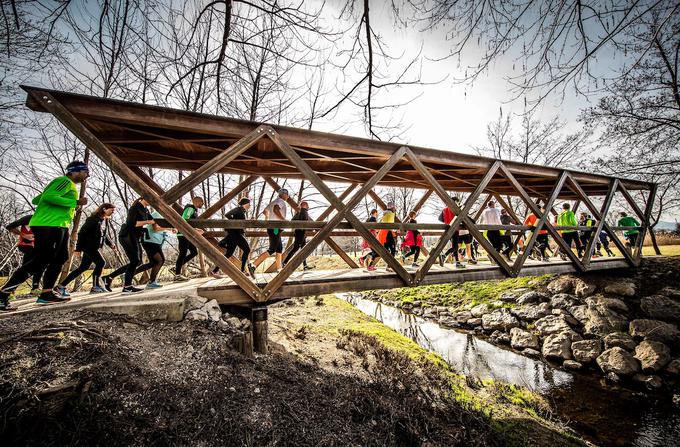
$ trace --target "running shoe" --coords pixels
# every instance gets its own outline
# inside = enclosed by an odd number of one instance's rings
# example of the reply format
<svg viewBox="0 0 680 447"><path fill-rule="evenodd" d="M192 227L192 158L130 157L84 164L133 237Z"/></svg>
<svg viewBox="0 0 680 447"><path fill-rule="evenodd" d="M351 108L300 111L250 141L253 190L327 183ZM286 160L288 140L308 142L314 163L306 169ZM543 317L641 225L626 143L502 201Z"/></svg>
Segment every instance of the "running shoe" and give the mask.
<svg viewBox="0 0 680 447"><path fill-rule="evenodd" d="M439 257L439 264L442 268L444 265L444 263L445 259L443 254L440 254Z"/></svg>
<svg viewBox="0 0 680 447"><path fill-rule="evenodd" d="M248 270L252 278L253 277L254 279L255 275L256 269L254 265L250 263L248 265Z"/></svg>
<svg viewBox="0 0 680 447"><path fill-rule="evenodd" d="M217 279L223 278L223 275L218 272L217 272L214 271L209 274L214 278L218 278Z"/></svg>
<svg viewBox="0 0 680 447"><path fill-rule="evenodd" d="M96 286L91 288L89 293L92 294L106 293L108 291L102 287L98 286Z"/></svg>
<svg viewBox="0 0 680 447"><path fill-rule="evenodd" d="M144 291L144 289L139 288L132 286L125 286L122 291L122 294L132 294L139 293Z"/></svg>
<svg viewBox="0 0 680 447"><path fill-rule="evenodd" d="M464 268L467 267L463 264L457 261L456 260L455 267L458 268Z"/></svg>
<svg viewBox="0 0 680 447"><path fill-rule="evenodd" d="M35 288L31 290L30 295L35 296L37 296L36 297L42 293L42 290L39 288Z"/></svg>
<svg viewBox="0 0 680 447"><path fill-rule="evenodd" d="M114 291L112 289L112 286L113 278L106 276L105 276L101 279L103 280L104 288L106 291L110 292Z"/></svg>
<svg viewBox="0 0 680 447"><path fill-rule="evenodd" d="M63 297L70 297L70 295L69 293L64 286L56 286L55 289L55 291Z"/></svg>
<svg viewBox="0 0 680 447"><path fill-rule="evenodd" d="M66 297L62 297L58 295L53 291L46 292L42 292L35 302L38 304L55 304L62 303L70 301L70 298Z"/></svg>
<svg viewBox="0 0 680 447"><path fill-rule="evenodd" d="M10 305L9 300L9 295L1 291L0 296L0 312L4 311L8 311L7 312L16 310L16 307Z"/></svg>
<svg viewBox="0 0 680 447"><path fill-rule="evenodd" d="M376 267L373 265L369 265L367 268L368 271L376 271Z"/></svg>
<svg viewBox="0 0 680 447"><path fill-rule="evenodd" d="M471 259L467 262L470 264L474 264L473 265L477 264L477 260L473 259Z"/></svg>
<svg viewBox="0 0 680 447"><path fill-rule="evenodd" d="M303 270L311 270L315 268L315 266L313 265L305 265L304 267L303 265Z"/></svg>
<svg viewBox="0 0 680 447"><path fill-rule="evenodd" d="M361 267L363 268L365 265L365 256L364 258L363 256L359 258L359 262Z"/></svg>
<svg viewBox="0 0 680 447"><path fill-rule="evenodd" d="M151 282L150 282L146 285L146 289L157 289L163 287L163 285L158 283L155 281Z"/></svg>
<svg viewBox="0 0 680 447"><path fill-rule="evenodd" d="M189 281L189 278L186 277L182 275L175 275L173 281L176 282L182 282Z"/></svg>
<svg viewBox="0 0 680 447"><path fill-rule="evenodd" d="M420 265L415 262L414 261L411 265L411 267L420 267L418 266Z"/></svg>

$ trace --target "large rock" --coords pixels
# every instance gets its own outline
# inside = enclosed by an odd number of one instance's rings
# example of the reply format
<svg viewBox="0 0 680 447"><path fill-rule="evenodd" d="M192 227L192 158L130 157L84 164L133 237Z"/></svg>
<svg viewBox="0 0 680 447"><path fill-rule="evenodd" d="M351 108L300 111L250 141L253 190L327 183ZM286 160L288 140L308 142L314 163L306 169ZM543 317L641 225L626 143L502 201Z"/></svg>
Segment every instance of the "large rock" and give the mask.
<svg viewBox="0 0 680 447"><path fill-rule="evenodd" d="M654 341L644 340L635 348L635 356L640 362L642 370L647 373L659 371L667 365L671 361L670 350L667 346L660 342Z"/></svg>
<svg viewBox="0 0 680 447"><path fill-rule="evenodd" d="M565 360L569 360L572 359L571 348L571 341L568 335L563 333L559 333L557 334L553 334L546 337L543 343L542 352L543 356L547 358L557 358Z"/></svg>
<svg viewBox="0 0 680 447"><path fill-rule="evenodd" d="M549 315L540 319L535 322L535 326L536 328L542 336L545 336L559 333L572 331L571 327L570 327L562 316Z"/></svg>
<svg viewBox="0 0 680 447"><path fill-rule="evenodd" d="M603 352L596 360L597 364L605 374L613 373L617 375L628 376L638 373L640 370L640 366L637 360L630 353L619 347L614 347Z"/></svg>
<svg viewBox="0 0 680 447"><path fill-rule="evenodd" d="M641 308L644 313L651 318L665 321L676 322L680 321L680 301L661 295L653 295L642 298L641 303Z"/></svg>
<svg viewBox="0 0 680 447"><path fill-rule="evenodd" d="M473 327L480 326L482 325L482 319L480 318L472 318L468 320L467 320L466 324Z"/></svg>
<svg viewBox="0 0 680 447"><path fill-rule="evenodd" d="M635 296L636 292L635 284L631 282L625 281L617 281L609 284L604 288L605 293L627 297L631 297Z"/></svg>
<svg viewBox="0 0 680 447"><path fill-rule="evenodd" d="M475 306L471 308L471 313L474 318L479 318L483 315L489 312L489 306L486 304L480 304Z"/></svg>
<svg viewBox="0 0 680 447"><path fill-rule="evenodd" d="M510 336L506 333L499 330L496 330L491 334L490 339L492 341L496 344L509 344L511 339L510 340Z"/></svg>
<svg viewBox="0 0 680 447"><path fill-rule="evenodd" d="M221 310L217 301L213 299L207 302L202 308L206 313L209 317L211 321L215 321L216 322L220 320L222 316Z"/></svg>
<svg viewBox="0 0 680 447"><path fill-rule="evenodd" d="M563 363L563 367L567 369L573 370L577 370L581 369L583 365L580 363L576 361L572 360L565 360Z"/></svg>
<svg viewBox="0 0 680 447"><path fill-rule="evenodd" d="M571 348L574 359L579 362L585 364L589 363L595 360L602 353L601 341L598 339L592 339L588 340L576 341L572 343Z"/></svg>
<svg viewBox="0 0 680 447"><path fill-rule="evenodd" d="M561 293L553 295L550 299L550 304L553 308L560 309L567 309L577 304L578 300L576 296L566 293Z"/></svg>
<svg viewBox="0 0 680 447"><path fill-rule="evenodd" d="M525 293L518 297L516 301L518 305L522 305L538 303L544 302L549 300L548 295L537 291L530 291Z"/></svg>
<svg viewBox="0 0 680 447"><path fill-rule="evenodd" d="M210 318L208 314L205 310L201 309L197 309L190 311L187 313L185 318L188 320L202 321L206 321L210 320Z"/></svg>
<svg viewBox="0 0 680 447"><path fill-rule="evenodd" d="M634 337L638 337L661 342L673 345L680 342L680 332L675 325L656 320L644 319L638 319L630 322L629 329L629 333Z"/></svg>
<svg viewBox="0 0 680 447"><path fill-rule="evenodd" d="M539 349L540 346L538 337L534 334L522 329L518 328L512 328L510 331L510 335L511 339L510 342L511 346L515 349L522 349L526 348L535 349Z"/></svg>
<svg viewBox="0 0 680 447"><path fill-rule="evenodd" d="M596 295L587 299L586 303L588 307L586 311L586 321L584 325L585 333L599 336L603 336L612 332L618 332L625 331L628 326L628 320L626 316L628 312L628 308L621 300L613 298L607 298L600 295Z"/></svg>
<svg viewBox="0 0 680 447"><path fill-rule="evenodd" d="M510 310L511 313L517 317L523 320L533 321L539 319L543 317L551 314L550 304L546 303L539 303L541 304L529 305L521 307L517 307Z"/></svg>
<svg viewBox="0 0 680 447"><path fill-rule="evenodd" d="M575 284L574 293L580 298L586 298L594 294L596 290L596 286L594 284L588 283L581 279L577 279Z"/></svg>
<svg viewBox="0 0 680 447"><path fill-rule="evenodd" d="M553 294L566 293L573 293L576 283L576 279L572 277L568 276L559 276L548 284L547 288L549 292Z"/></svg>
<svg viewBox="0 0 680 447"><path fill-rule="evenodd" d="M564 318L567 323L571 326L577 326L581 325L580 321L573 317L567 310L563 309L552 309L551 312L552 315L561 316Z"/></svg>
<svg viewBox="0 0 680 447"><path fill-rule="evenodd" d="M636 342L629 334L620 332L614 332L604 337L605 349L609 349L615 347L620 347L629 351L634 350L637 344Z"/></svg>
<svg viewBox="0 0 680 447"><path fill-rule="evenodd" d="M644 385L647 389L652 390L657 390L663 386L663 382L660 377L653 375L635 374L632 378L632 380Z"/></svg>
<svg viewBox="0 0 680 447"><path fill-rule="evenodd" d="M459 323L466 323L469 319L473 318L472 312L466 311L456 313L454 319Z"/></svg>
<svg viewBox="0 0 680 447"><path fill-rule="evenodd" d="M587 314L588 306L586 305L579 305L577 306L573 306L567 309L572 316L577 320L578 320L581 325L585 325L588 318L588 312Z"/></svg>
<svg viewBox="0 0 680 447"><path fill-rule="evenodd" d="M512 315L508 309L502 308L482 316L482 325L485 330L504 330L506 331L514 327L519 327L520 323L518 319Z"/></svg>
<svg viewBox="0 0 680 447"><path fill-rule="evenodd" d="M658 292L661 295L663 295L677 300L680 299L680 289L671 287L666 287L664 288Z"/></svg>
<svg viewBox="0 0 680 447"><path fill-rule="evenodd" d="M206 298L198 296L189 296L185 298L185 311L187 312L198 309L202 308L208 301Z"/></svg>

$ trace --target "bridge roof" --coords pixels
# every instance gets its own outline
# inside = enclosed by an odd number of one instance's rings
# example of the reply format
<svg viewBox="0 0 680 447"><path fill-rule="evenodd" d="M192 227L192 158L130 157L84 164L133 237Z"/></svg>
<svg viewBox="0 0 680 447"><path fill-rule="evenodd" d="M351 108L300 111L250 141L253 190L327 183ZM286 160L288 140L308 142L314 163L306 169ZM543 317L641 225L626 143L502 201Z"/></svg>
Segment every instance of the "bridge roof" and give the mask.
<svg viewBox="0 0 680 447"><path fill-rule="evenodd" d="M31 96L31 92L49 92L128 166L147 167L193 171L263 123L117 100L26 86L21 87L28 93L26 104L32 110L42 112L47 111ZM355 137L276 125L266 123L277 131L317 173L324 181L365 183L402 144L378 141ZM485 157L408 145L446 190L465 192L473 190L495 160ZM220 172L231 174L264 175L274 177L305 178L268 138L262 138L253 146L223 168ZM551 193L562 168L503 161L530 195L546 197ZM427 184L407 160L403 158L379 184L385 186L427 188ZM605 195L612 177L569 170L585 191L592 196ZM498 173L487 188L487 192L515 195L511 182ZM652 188L652 183L622 179L622 183L630 190L646 190ZM565 187L560 195L561 199L572 199L578 197Z"/></svg>

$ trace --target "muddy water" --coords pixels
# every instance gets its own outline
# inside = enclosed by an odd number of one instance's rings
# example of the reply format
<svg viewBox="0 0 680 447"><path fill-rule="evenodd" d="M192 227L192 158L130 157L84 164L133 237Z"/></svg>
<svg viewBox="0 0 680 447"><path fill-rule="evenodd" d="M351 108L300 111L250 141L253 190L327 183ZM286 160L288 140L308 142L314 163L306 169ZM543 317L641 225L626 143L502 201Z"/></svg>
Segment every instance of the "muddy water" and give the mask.
<svg viewBox="0 0 680 447"><path fill-rule="evenodd" d="M442 356L455 370L480 379L492 379L526 387L545 396L552 405L554 411L583 437L598 445L647 447L656 446L680 446L680 411L673 407L668 396L653 397L603 383L599 377L563 371L541 361L528 358L509 350L491 344L471 334L441 327L437 324L396 308L362 298L352 294L337 294L360 310L415 341L421 346Z"/></svg>

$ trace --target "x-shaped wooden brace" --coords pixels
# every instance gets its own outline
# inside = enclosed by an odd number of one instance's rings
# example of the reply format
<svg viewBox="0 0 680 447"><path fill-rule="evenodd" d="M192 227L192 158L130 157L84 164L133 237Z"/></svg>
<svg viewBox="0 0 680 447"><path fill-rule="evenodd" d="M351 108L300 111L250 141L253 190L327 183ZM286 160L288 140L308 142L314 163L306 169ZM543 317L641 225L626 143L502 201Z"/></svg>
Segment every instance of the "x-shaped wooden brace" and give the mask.
<svg viewBox="0 0 680 447"><path fill-rule="evenodd" d="M585 252L582 261L585 267L589 267L592 257L592 253L593 247L598 239L601 232L611 204L619 185L619 179L613 179L610 183L608 190L601 208L599 211L599 215L593 214L593 215L597 221L597 225L595 226L594 230L590 236L585 248Z"/></svg>
<svg viewBox="0 0 680 447"><path fill-rule="evenodd" d="M501 164L501 169L504 175L510 182L530 209L539 219L537 223L536 228L524 250L523 254L517 257L514 264L513 269L515 275L519 274L528 256L532 249L540 230L544 227L549 233L560 247L580 271L585 271L586 268L576 254L572 252L571 248L548 220L549 214L554 202L559 195L567 179L568 173L564 170L559 177L551 195L545 205L546 213L542 214L539 207L535 203L507 167Z"/></svg>
<svg viewBox="0 0 680 447"><path fill-rule="evenodd" d="M187 222L181 216L157 191L143 180L91 132L65 107L54 98L49 92L39 91L30 92L36 101L57 118L94 153L141 196L150 202L157 211L175 228L182 232L184 236L225 272L247 293L256 301L263 299L261 289L254 284L215 247ZM264 127L260 126L254 131L247 135L208 163L215 169L221 168L225 159L234 159L265 134ZM187 179L192 178L191 182L183 184L182 188L175 188L175 192L169 198L179 198L186 192L184 188L192 188L188 184L198 180L197 184L209 176L203 166L199 176L190 175Z"/></svg>
<svg viewBox="0 0 680 447"><path fill-rule="evenodd" d="M499 161L494 162L468 199L462 209L454 202L446 191L425 166L409 148L406 153L408 159L420 174L439 196L446 206L453 210L456 216L442 236L422 266L416 271L415 282L419 285L443 249L448 243L455 232L459 231L458 226L463 223L472 236L478 241L492 258L499 264L506 274L512 275L511 269L502 257L476 227L474 222L468 215L473 204L489 183L501 165Z"/></svg>
<svg viewBox="0 0 680 447"><path fill-rule="evenodd" d="M353 209L360 201L394 166L402 157L406 151L405 147L398 149L361 189L351 197L349 201L344 205L316 173L272 128L267 128L267 134L274 143L291 162L299 169L302 174L324 197L338 212L328 222L304 247L300 249L279 273L266 286L263 291L265 299L271 297L302 262L319 244L323 242L338 224L345 219L359 232L407 285L411 285L413 281L412 277L380 243L352 212Z"/></svg>
<svg viewBox="0 0 680 447"><path fill-rule="evenodd" d="M640 209L627 189L622 183L619 183L619 188L626 200L640 219L641 225L642 227L639 234L637 243L633 255L636 265L639 265L642 255L642 249L647 231L649 227L649 223L657 190L657 186L655 183L650 192L647 199L644 214Z"/></svg>
<svg viewBox="0 0 680 447"><path fill-rule="evenodd" d="M633 266L637 265L631 254L626 249L623 243L605 220L600 214L588 196L578 183L572 176L568 174L568 181L569 179L571 189L575 192L586 205L595 218L600 221L604 230L610 237L620 251L621 251L629 265ZM620 182L618 186L620 187Z"/></svg>

